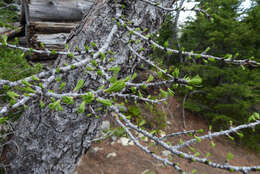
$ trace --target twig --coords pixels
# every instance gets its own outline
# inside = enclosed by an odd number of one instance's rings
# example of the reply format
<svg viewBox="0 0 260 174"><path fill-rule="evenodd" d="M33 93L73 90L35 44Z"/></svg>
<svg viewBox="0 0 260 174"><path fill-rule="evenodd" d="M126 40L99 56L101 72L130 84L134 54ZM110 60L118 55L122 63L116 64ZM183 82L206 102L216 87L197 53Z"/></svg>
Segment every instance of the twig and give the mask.
<svg viewBox="0 0 260 174"><path fill-rule="evenodd" d="M194 94L194 93L205 92L200 90L194 90L196 91L192 91L189 93L185 94L182 104L182 111L183 123L183 127L186 128L185 115L185 110L184 106L187 98L188 96Z"/></svg>

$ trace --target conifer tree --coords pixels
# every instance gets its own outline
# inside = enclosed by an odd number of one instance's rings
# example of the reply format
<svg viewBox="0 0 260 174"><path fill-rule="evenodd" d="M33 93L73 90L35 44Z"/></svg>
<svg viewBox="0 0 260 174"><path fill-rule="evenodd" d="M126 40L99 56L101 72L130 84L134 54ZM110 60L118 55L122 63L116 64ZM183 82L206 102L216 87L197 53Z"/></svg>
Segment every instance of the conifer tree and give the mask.
<svg viewBox="0 0 260 174"><path fill-rule="evenodd" d="M216 129L221 129L229 125L229 122L240 123L246 122L248 118L248 113L257 111L255 106L259 105L259 84L260 72L258 68L254 69L245 69L244 67L232 66L220 62L210 61L206 61L199 58L192 58L186 57L186 65L180 64L181 69L186 73L193 74L198 74L204 79L202 88L198 88L201 92L192 95L186 103L186 108L196 112L202 114L209 119ZM211 16L210 19L203 14L197 13L195 20L188 22L184 29L181 39L181 43L183 48L200 52L206 51L208 54L212 54L232 59L248 59L259 60L259 51L260 47L257 35L259 35L259 18L256 17L259 12L259 5L252 6L249 12L240 8L240 6L243 1L239 0L221 1L216 0L200 1L199 6L207 9ZM259 137L247 130L246 134L248 139L244 141L249 147L259 150ZM260 131L258 127L257 132Z"/></svg>

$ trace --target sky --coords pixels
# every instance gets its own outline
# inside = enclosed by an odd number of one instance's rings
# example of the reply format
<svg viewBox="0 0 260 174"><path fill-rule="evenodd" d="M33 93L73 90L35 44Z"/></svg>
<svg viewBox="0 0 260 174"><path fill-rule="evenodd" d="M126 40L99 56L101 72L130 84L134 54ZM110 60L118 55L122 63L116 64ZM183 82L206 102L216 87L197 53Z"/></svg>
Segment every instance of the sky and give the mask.
<svg viewBox="0 0 260 174"><path fill-rule="evenodd" d="M187 17L192 16L190 17L195 17L195 12L188 11L186 12L181 12L179 20L180 23L182 23L188 20ZM196 5L196 3L192 2L185 2L184 5L184 7L190 9ZM250 2L252 1L249 0L244 0L244 1L241 6L243 8L248 8L250 6Z"/></svg>

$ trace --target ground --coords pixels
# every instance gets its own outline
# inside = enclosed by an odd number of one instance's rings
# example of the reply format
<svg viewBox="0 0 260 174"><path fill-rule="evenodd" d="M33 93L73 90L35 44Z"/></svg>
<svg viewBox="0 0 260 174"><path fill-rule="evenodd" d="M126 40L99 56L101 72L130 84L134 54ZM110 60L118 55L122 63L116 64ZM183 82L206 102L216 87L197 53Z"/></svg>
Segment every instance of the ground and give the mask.
<svg viewBox="0 0 260 174"><path fill-rule="evenodd" d="M109 138L99 143L95 143L85 156L81 160L75 173L78 174L151 174L160 174L177 173L172 167L166 166L154 159L148 154L147 154L134 145L124 146L116 141ZM215 148L211 148L209 141L204 141L193 146L197 152L200 152L201 156L205 156L206 152L210 152L211 154L210 160L217 162L224 163L228 153L234 154L234 157L230 163L233 165L239 165L250 166L260 164L260 156L251 151L240 146L226 137L220 137L214 140L216 144ZM181 105L173 97L169 99L167 113L168 111L168 126L165 132L175 132L179 130L183 130L183 121L181 113ZM217 169L210 168L205 165L196 163L192 163L174 156L174 161L180 164L186 172L190 172L196 168L198 174L226 174L230 172ZM187 112L186 114L186 130L197 130L202 128L207 131L208 126L207 122L203 118ZM178 141L178 139L172 139L172 141ZM185 149L186 153L189 150Z"/></svg>

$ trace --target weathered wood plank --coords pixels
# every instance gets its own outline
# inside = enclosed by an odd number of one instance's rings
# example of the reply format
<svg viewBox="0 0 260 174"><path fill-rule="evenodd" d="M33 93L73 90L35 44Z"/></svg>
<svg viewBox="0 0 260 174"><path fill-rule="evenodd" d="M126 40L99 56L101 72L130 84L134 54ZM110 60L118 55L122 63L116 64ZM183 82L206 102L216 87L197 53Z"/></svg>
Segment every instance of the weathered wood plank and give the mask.
<svg viewBox="0 0 260 174"><path fill-rule="evenodd" d="M59 33L68 33L78 24L77 22L73 23L69 23L59 22L60 23L54 22L32 22L31 25L31 30L36 33L46 33L50 34Z"/></svg>
<svg viewBox="0 0 260 174"><path fill-rule="evenodd" d="M35 40L34 38L35 43L42 43L44 44L46 48L50 49L54 49L59 50L64 49L65 44L67 36L70 34L66 33L58 33L56 34L38 34L34 35Z"/></svg>
<svg viewBox="0 0 260 174"><path fill-rule="evenodd" d="M78 1L72 0L53 0L49 1L43 0L31 0L29 6L30 17L30 21L42 21L63 22L67 22L80 21L82 18L84 12L88 10L93 3L93 1L89 0L76 0Z"/></svg>
<svg viewBox="0 0 260 174"><path fill-rule="evenodd" d="M34 48L39 49L43 49L40 43L43 43L44 45L44 49L60 51L64 50L66 39L69 34L70 33L58 33L54 34L34 34L30 41L30 45ZM27 59L34 60L38 60L36 61L45 60L51 60L56 59L58 55L52 55L40 54L32 53L32 55Z"/></svg>

